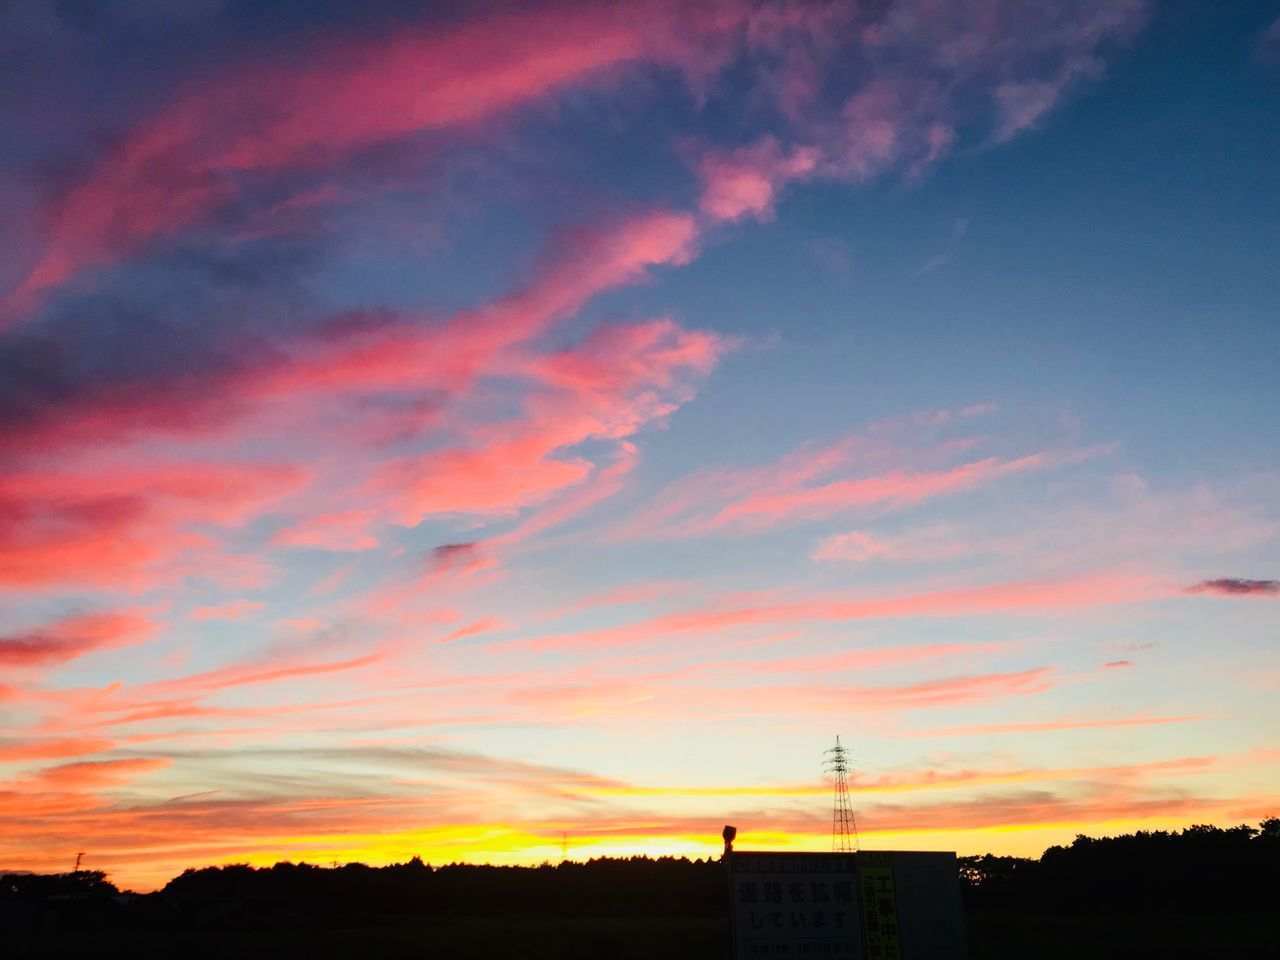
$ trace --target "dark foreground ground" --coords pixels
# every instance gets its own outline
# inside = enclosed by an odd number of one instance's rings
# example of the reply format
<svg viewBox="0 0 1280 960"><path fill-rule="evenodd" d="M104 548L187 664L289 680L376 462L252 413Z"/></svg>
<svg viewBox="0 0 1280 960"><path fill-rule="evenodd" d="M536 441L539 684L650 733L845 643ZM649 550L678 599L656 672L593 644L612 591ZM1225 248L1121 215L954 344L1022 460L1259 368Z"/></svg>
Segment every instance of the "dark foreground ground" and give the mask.
<svg viewBox="0 0 1280 960"><path fill-rule="evenodd" d="M381 867L282 863L263 868L235 865L187 870L156 893L139 896L118 890L101 871L59 875L0 874L0 960L39 958L216 958L301 957L370 960L406 957L446 960L548 958L722 960L727 955L725 866L717 861L634 857L531 867L431 866L417 859ZM973 960L1220 960L1280 960L1280 819L1270 818L1257 828L1194 826L1178 833L1146 832L1098 840L1082 836L1035 859L989 855L960 858L956 866Z"/></svg>
<svg viewBox="0 0 1280 960"><path fill-rule="evenodd" d="M143 930L92 932L61 931L8 933L0 945L0 954L14 959L118 956L138 958L244 958L271 957L360 958L403 957L469 960L483 958L583 958L719 960L725 956L723 928L717 921L697 918L559 918L511 917L449 922L440 918L384 920L365 924L349 920L340 925L298 924L255 929ZM976 911L968 916L972 960L1124 958L1275 960L1280 954L1280 917L1277 912L1199 916L1155 914L1107 918L1018 915Z"/></svg>

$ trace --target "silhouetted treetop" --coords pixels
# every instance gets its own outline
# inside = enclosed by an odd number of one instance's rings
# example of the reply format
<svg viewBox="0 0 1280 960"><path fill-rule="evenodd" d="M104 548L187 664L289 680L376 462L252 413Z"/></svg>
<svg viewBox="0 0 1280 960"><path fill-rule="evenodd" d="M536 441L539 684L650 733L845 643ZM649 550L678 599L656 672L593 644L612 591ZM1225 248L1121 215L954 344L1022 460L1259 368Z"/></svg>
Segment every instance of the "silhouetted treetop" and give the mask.
<svg viewBox="0 0 1280 960"><path fill-rule="evenodd" d="M106 879L106 872L81 870L70 873L55 874L10 873L0 874L0 898L36 899L50 897L75 897L108 896L118 894L118 889Z"/></svg>
<svg viewBox="0 0 1280 960"><path fill-rule="evenodd" d="M1265 909L1280 900L1280 819L1270 818L1256 828L1244 825L1227 828L1196 824L1180 832L1144 831L1108 838L1077 836L1070 845L1049 847L1039 859L985 856L960 858L967 901L974 906L1013 907L1051 912L1178 911L1216 911L1228 909Z"/></svg>

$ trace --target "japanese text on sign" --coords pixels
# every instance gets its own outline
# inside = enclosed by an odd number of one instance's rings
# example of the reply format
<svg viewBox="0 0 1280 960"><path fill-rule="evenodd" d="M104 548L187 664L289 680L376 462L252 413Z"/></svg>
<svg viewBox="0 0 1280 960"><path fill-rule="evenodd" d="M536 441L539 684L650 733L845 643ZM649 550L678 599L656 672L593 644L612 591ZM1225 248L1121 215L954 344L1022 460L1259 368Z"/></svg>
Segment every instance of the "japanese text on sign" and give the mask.
<svg viewBox="0 0 1280 960"><path fill-rule="evenodd" d="M861 894L868 960L901 960L901 949L898 926L898 915L891 857L887 854L869 852L861 855L860 870Z"/></svg>
<svg viewBox="0 0 1280 960"><path fill-rule="evenodd" d="M737 958L775 957L792 958L825 957L862 960L857 884L852 856L823 855L749 854L735 856L730 890Z"/></svg>

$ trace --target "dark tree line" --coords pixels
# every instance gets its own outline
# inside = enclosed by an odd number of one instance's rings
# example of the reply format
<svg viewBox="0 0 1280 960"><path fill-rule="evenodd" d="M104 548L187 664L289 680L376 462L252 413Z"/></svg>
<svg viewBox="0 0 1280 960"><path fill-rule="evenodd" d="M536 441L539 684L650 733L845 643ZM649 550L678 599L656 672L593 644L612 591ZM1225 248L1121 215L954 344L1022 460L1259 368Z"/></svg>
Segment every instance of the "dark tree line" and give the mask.
<svg viewBox="0 0 1280 960"><path fill-rule="evenodd" d="M715 919L725 910L725 878L718 860L634 857L531 867L504 867L455 864L433 867L418 859L379 868L356 863L331 868L292 862L261 868L239 865L188 869L154 895L125 899L99 870L56 875L0 874L0 907L37 903L114 905L132 925L235 922L252 924L311 923L386 916L686 917ZM1179 832L1142 832L1099 840L1080 835L1070 846L1050 848L1038 859L986 855L959 858L960 878L968 909L1031 913L1194 912L1274 911L1280 903L1280 819L1268 819L1259 828L1195 826Z"/></svg>
<svg viewBox="0 0 1280 960"><path fill-rule="evenodd" d="M41 899L53 897L76 897L111 896L119 893L115 885L109 882L105 872L83 870L64 874L0 873L0 900L25 899Z"/></svg>
<svg viewBox="0 0 1280 960"><path fill-rule="evenodd" d="M1199 824L1179 832L1147 831L1101 839L1079 835L1071 845L1050 847L1037 859L986 855L959 858L966 903L970 908L992 908L1044 913L1181 912L1280 911L1280 818L1270 818L1255 828L1245 825L1227 829Z"/></svg>
<svg viewBox="0 0 1280 960"><path fill-rule="evenodd" d="M233 898L252 904L257 910L302 912L313 914L356 913L510 915L526 914L573 916L714 916L724 895L724 878L718 861L637 857L628 859L601 859L528 868L456 864L432 867L415 858L406 863L377 868L357 863L328 869L309 864L282 863L260 869L239 865L188 870L165 885L163 895L179 904Z"/></svg>

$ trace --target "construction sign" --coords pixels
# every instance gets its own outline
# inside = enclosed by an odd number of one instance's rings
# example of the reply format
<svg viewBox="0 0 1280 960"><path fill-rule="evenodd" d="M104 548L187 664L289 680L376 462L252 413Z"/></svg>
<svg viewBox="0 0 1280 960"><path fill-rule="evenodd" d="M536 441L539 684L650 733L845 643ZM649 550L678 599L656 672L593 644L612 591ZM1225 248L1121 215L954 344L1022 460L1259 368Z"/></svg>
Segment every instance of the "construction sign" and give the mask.
<svg viewBox="0 0 1280 960"><path fill-rule="evenodd" d="M883 852L868 852L858 855L858 866L864 931L868 960L902 960L898 915L893 874L892 854Z"/></svg>
<svg viewBox="0 0 1280 960"><path fill-rule="evenodd" d="M736 958L774 957L791 958L827 957L859 960L863 957L853 854L806 854L733 852L730 856L730 907L733 918Z"/></svg>
<svg viewBox="0 0 1280 960"><path fill-rule="evenodd" d="M964 960L966 952L955 854L903 852L809 853L734 852L727 855L732 955L736 960L767 958L836 958L858 960Z"/></svg>

